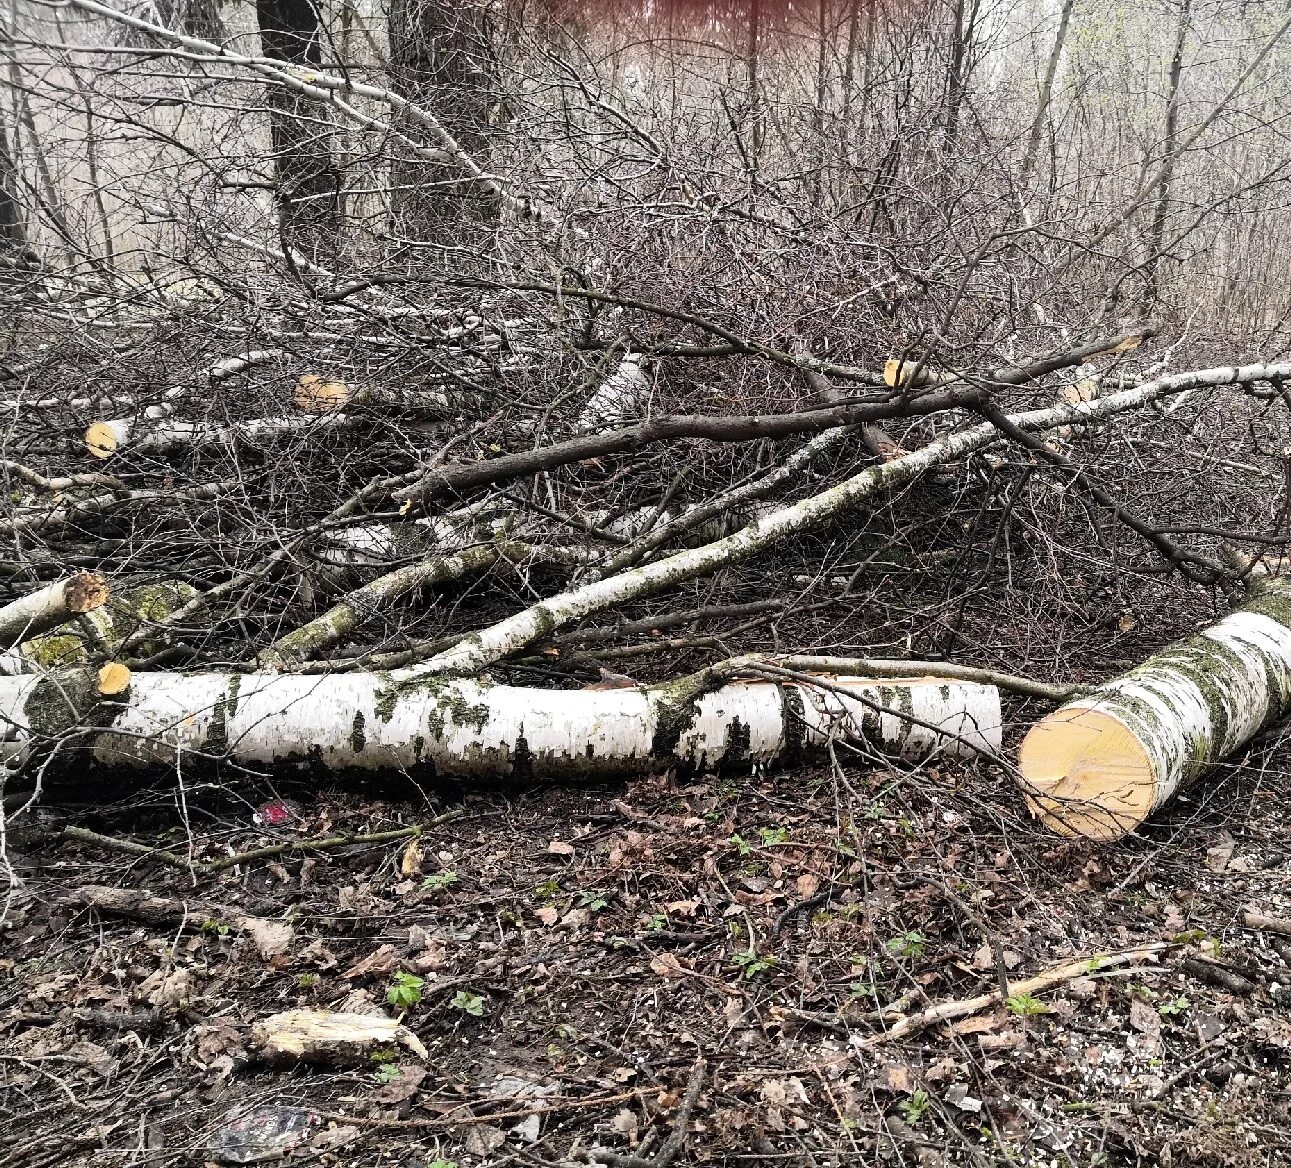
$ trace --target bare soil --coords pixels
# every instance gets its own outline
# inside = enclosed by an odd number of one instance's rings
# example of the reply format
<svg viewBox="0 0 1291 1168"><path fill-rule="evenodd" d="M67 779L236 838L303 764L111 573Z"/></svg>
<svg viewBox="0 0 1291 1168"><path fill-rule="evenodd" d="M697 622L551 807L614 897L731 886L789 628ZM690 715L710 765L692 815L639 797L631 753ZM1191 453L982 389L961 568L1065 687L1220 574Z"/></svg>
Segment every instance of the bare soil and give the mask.
<svg viewBox="0 0 1291 1168"><path fill-rule="evenodd" d="M1285 784L1279 747L1266 742L1132 842L1096 849L1039 833L1002 770L935 762L910 771L848 752L813 770L615 786L474 793L271 785L249 776L159 781L146 790L64 789L7 841L15 878L0 939L0 1168L216 1163L231 1112L266 1103L307 1109L309 1123L284 1163L330 1165L731 1164L841 1165L1268 1166L1290 1163L1291 937L1243 928L1243 909L1291 918ZM400 973L413 998L403 1019L428 1050L356 1067L273 1069L256 1062L248 1035L253 1022L294 1006L383 1013ZM285 852L206 875L61 835L71 825L205 862L262 845L389 831L448 813L459 815L415 840ZM904 1013L982 993L1073 959L1089 959L1088 972L1052 990L887 1042L877 1008L902 1001ZM143 889L186 902L187 918L164 925L85 908L85 885ZM290 941L266 946L234 923L244 914L291 921ZM299 819L275 828L255 823L254 808L278 796L298 801ZM1165 941L1155 957L1103 969L1099 956Z"/></svg>

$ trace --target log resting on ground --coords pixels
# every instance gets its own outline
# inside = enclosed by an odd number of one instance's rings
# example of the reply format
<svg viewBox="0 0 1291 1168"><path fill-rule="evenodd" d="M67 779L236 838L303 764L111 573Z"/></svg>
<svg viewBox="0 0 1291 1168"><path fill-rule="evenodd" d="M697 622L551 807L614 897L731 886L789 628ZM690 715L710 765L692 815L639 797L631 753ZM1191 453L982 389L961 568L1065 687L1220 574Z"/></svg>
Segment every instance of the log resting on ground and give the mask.
<svg viewBox="0 0 1291 1168"><path fill-rule="evenodd" d="M303 435L313 438L326 437L328 432L356 427L359 419L345 414L330 414L322 417L271 417L224 425L203 422L162 420L154 422L154 428L146 430L127 418L95 422L85 430L84 443L88 454L106 461L127 445L136 455L159 456L184 451L223 446L261 446Z"/></svg>
<svg viewBox="0 0 1291 1168"><path fill-rule="evenodd" d="M794 683L734 682L706 693L694 677L655 687L604 691L565 691L516 688L473 679L441 679L407 671L324 675L136 673L125 693L109 700L98 695L93 671L0 678L0 718L9 729L3 748L12 763L62 744L62 752L116 767L174 767L180 753L225 758L243 766L295 764L371 770L428 767L436 774L467 779L552 779L634 777L674 766L699 770L770 763L837 738L908 757L998 750L1001 724L999 693L993 686L932 678L891 681L833 679L826 688Z"/></svg>
<svg viewBox="0 0 1291 1168"><path fill-rule="evenodd" d="M1036 814L1055 832L1101 840L1117 839L1136 829L1154 811L1269 724L1291 712L1291 579L1254 579L1247 603L1214 625L1163 650L1129 672L1060 707L1030 729L1020 748L1019 765L1025 790Z"/></svg>

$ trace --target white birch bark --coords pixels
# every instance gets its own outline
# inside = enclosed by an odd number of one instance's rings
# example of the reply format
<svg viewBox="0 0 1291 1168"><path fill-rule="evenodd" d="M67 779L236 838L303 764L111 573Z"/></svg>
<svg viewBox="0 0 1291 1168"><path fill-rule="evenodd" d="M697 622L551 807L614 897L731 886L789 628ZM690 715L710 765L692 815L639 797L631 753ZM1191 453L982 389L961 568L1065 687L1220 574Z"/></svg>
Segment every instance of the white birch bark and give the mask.
<svg viewBox="0 0 1291 1168"><path fill-rule="evenodd" d="M649 389L649 381L642 368L640 356L628 354L621 361L615 370L599 385L585 404L575 423L575 431L594 430L623 423L637 416L645 402Z"/></svg>
<svg viewBox="0 0 1291 1168"><path fill-rule="evenodd" d="M736 563L765 550L785 538L802 533L893 488L907 484L935 466L956 460L1001 439L994 425L985 423L943 437L913 452L872 467L819 494L764 515L736 534L566 591L473 634L418 668L428 672L471 674L571 622ZM1291 364L1265 364L1240 367L1222 367L1173 375L1092 401L1066 404L1011 415L1011 422L1027 431L1047 431L1063 425L1095 421L1137 408L1173 393L1195 388L1291 377Z"/></svg>
<svg viewBox="0 0 1291 1168"><path fill-rule="evenodd" d="M1248 604L1196 635L1172 645L1129 672L1062 706L1031 728L1020 749L1019 766L1025 790L1036 814L1057 833L1112 840L1131 832L1174 795L1291 709L1291 579L1256 580Z"/></svg>
<svg viewBox="0 0 1291 1168"><path fill-rule="evenodd" d="M105 460L127 445L136 454L152 456L168 455L183 450L222 446L263 445L302 434L313 437L324 436L329 432L354 427L357 418L339 413L319 416L264 418L224 426L205 422L167 421L150 406L144 416L159 423L134 441L138 427L133 420L124 418L93 423L85 430L84 443L89 454Z"/></svg>
<svg viewBox="0 0 1291 1168"><path fill-rule="evenodd" d="M293 764L371 770L425 767L437 774L467 779L546 779L632 777L674 766L706 770L767 764L838 738L912 758L936 753L963 754L999 748L1001 716L998 689L970 682L930 679L897 682L835 678L827 690L793 683L736 682L697 697L693 679L656 687L602 691L567 691L514 688L472 679L441 680L408 671L320 675L135 673L126 692L113 700L97 696L93 672L0 678L0 717L9 730L1 749L12 762L73 733L66 750L104 765L175 767L188 754L228 759L242 766Z"/></svg>
<svg viewBox="0 0 1291 1168"><path fill-rule="evenodd" d="M9 648L28 638L36 636L103 605L109 597L109 589L103 578L93 573L83 572L57 581L0 608L0 648Z"/></svg>

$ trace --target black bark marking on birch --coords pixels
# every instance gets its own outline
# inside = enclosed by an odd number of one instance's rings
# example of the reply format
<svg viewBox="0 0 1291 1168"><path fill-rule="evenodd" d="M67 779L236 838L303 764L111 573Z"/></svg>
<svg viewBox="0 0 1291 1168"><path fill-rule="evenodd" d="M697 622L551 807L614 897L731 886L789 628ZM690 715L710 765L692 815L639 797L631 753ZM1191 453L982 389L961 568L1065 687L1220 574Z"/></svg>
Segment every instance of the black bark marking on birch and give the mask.
<svg viewBox="0 0 1291 1168"><path fill-rule="evenodd" d="M785 766L792 766L799 762L805 752L806 730L805 706L799 687L794 685L781 685L783 739L784 743L782 758Z"/></svg>
<svg viewBox="0 0 1291 1168"><path fill-rule="evenodd" d="M718 764L718 769L735 766L747 762L750 756L751 746L751 727L743 722L737 717L733 717L727 727L727 737L725 750Z"/></svg>
<svg viewBox="0 0 1291 1168"><path fill-rule="evenodd" d="M512 766L511 773L513 781L520 783L526 783L533 780L533 764L534 756L529 747L526 739L523 734L517 737L512 757Z"/></svg>
<svg viewBox="0 0 1291 1168"><path fill-rule="evenodd" d="M355 710L350 738L350 745L353 751L357 755L362 753L366 745L365 724L366 720L362 710Z"/></svg>
<svg viewBox="0 0 1291 1168"><path fill-rule="evenodd" d="M226 691L214 703L210 728L206 737L205 747L210 754L220 757L227 756L229 749L228 722L230 701L236 706L236 694Z"/></svg>

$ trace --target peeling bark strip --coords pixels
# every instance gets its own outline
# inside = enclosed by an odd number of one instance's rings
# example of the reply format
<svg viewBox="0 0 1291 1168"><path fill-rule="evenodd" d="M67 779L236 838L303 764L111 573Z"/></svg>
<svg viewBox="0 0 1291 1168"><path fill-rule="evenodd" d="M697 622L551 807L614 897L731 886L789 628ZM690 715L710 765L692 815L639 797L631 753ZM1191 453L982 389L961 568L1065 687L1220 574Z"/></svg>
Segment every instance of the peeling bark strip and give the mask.
<svg viewBox="0 0 1291 1168"><path fill-rule="evenodd" d="M1102 840L1117 839L1138 827L1152 812L1267 725L1291 712L1291 579L1275 578L1253 581L1249 603L1200 633L1170 646L1131 671L1056 710L1033 727L1020 747L1019 766L1033 811L1055 832Z"/></svg>
<svg viewBox="0 0 1291 1168"><path fill-rule="evenodd" d="M886 682L838 678L829 689L764 682L727 684L696 699L693 678L657 687L609 691L553 691L492 685L473 679L440 680L405 671L318 676L135 673L125 694L106 702L95 696L92 673L0 678L0 718L10 729L5 748L14 762L76 730L67 748L105 765L174 767L178 753L191 752L230 759L242 765L309 763L335 769L397 769L429 764L439 774L469 779L560 779L640 776L674 764L702 769L763 763L840 738L911 757L999 749L1001 720L998 690L989 685L932 679Z"/></svg>

